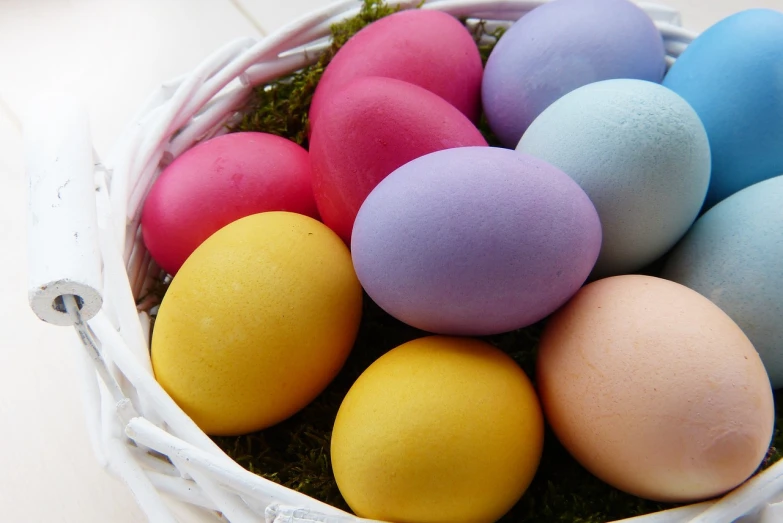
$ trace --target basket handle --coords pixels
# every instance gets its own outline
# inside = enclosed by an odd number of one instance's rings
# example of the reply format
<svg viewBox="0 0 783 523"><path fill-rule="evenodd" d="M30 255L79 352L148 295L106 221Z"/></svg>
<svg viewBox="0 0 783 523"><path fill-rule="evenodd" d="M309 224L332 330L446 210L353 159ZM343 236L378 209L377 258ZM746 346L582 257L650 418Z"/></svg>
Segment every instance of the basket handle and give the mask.
<svg viewBox="0 0 783 523"><path fill-rule="evenodd" d="M95 316L102 306L102 265L98 239L98 227L96 206L94 162L87 111L73 97L58 93L47 93L39 96L30 106L24 120L24 146L26 169L29 183L28 202L28 298L31 309L41 320L55 325L72 326L75 320L65 311L64 296L74 296L85 321Z"/></svg>

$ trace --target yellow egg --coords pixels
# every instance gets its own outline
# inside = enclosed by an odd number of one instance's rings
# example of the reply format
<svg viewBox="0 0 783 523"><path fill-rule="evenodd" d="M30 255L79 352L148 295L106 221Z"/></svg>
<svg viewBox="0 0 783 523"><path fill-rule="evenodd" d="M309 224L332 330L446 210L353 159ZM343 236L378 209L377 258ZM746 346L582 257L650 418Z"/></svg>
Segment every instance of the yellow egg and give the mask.
<svg viewBox="0 0 783 523"><path fill-rule="evenodd" d="M339 489L349 506L361 517L404 523L476 523L496 521L514 505L530 484L540 461L543 442L543 417L532 383L510 357L485 342L466 338L431 336L412 341L395 348L374 362L356 381L342 403L335 422L331 446L333 470Z"/></svg>
<svg viewBox="0 0 783 523"><path fill-rule="evenodd" d="M357 335L361 314L362 292L351 262L350 253L338 236L318 221L302 215L284 212L268 212L243 218L221 229L206 240L187 260L173 280L161 305L154 329L151 354L156 379L182 409L207 433L213 435L235 435L262 429L288 418L313 400L332 380L345 362Z"/></svg>

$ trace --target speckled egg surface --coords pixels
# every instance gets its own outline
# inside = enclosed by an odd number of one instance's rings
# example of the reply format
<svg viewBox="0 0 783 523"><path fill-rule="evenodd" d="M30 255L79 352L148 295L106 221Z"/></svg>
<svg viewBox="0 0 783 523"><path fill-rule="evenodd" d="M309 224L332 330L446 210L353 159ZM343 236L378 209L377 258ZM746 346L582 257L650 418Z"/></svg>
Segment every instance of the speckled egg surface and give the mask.
<svg viewBox="0 0 783 523"><path fill-rule="evenodd" d="M665 70L665 56L662 38L652 21L640 8L626 0L555 0L536 8L516 22L501 38L489 57L482 83L482 102L490 127L506 147L514 148L526 129L546 107L570 91L593 82L615 78L631 78L660 82Z"/></svg>
<svg viewBox="0 0 783 523"><path fill-rule="evenodd" d="M436 152L417 159L396 170L372 191L360 209L353 232L352 256L358 276L367 293L387 312L404 322L424 330L443 334L484 335L513 330L537 322L563 304L584 282L596 260L601 240L600 222L592 203L576 183L556 168L536 158L505 149L482 147L467 147Z"/></svg>
<svg viewBox="0 0 783 523"><path fill-rule="evenodd" d="M747 186L783 173L783 12L767 9L752 9L735 14L713 25L688 46L666 75L664 85L679 94L696 110L708 133L712 151L712 178L705 204L707 208Z"/></svg>
<svg viewBox="0 0 783 523"><path fill-rule="evenodd" d="M537 385L546 418L564 447L589 471L612 486L639 497L668 502L687 502L709 498L729 491L747 479L757 468L765 456L773 433L774 411L772 391L759 355L737 325L715 305L696 292L669 280L637 275L628 275L603 279L583 287L569 303L550 318L540 341L537 368Z"/></svg>
<svg viewBox="0 0 783 523"><path fill-rule="evenodd" d="M662 276L692 288L708 298L726 312L743 330L759 353L775 388L783 387L783 175L750 186L722 201L700 218L667 260Z"/></svg>
<svg viewBox="0 0 783 523"><path fill-rule="evenodd" d="M600 216L603 229L603 246L592 278L635 272L654 261L668 251L686 232L696 218L704 200L710 177L710 151L706 133L694 110L679 96L658 84L637 80L620 79L597 82L575 90L554 103L536 119L520 141L517 150L536 156L553 164L573 178L591 198Z"/></svg>
<svg viewBox="0 0 783 523"><path fill-rule="evenodd" d="M478 119L480 108L480 92L483 69L480 55L471 34L455 17L439 11L414 9L396 13L376 21L354 35L338 52L330 62L316 88L309 114L311 127L316 126L325 102L345 85L357 78L372 76L393 78L415 84L436 94L450 103L474 122Z"/></svg>
<svg viewBox="0 0 783 523"><path fill-rule="evenodd" d="M438 96L416 85L390 78L368 77L355 80L327 100L322 111L322 121L314 129L310 144L314 196L323 222L349 243L355 217L363 201L375 186L395 169L416 158L435 151L458 147L488 145L479 131L460 111Z"/></svg>

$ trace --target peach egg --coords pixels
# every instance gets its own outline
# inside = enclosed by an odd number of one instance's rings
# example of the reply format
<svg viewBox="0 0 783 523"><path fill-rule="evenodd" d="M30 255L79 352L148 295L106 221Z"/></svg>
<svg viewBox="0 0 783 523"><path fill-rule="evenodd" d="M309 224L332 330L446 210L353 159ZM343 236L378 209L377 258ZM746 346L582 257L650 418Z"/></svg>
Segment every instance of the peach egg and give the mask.
<svg viewBox="0 0 783 523"><path fill-rule="evenodd" d="M595 475L616 488L640 497L667 502L686 502L714 497L735 488L753 474L766 454L773 432L774 414L772 389L759 355L743 332L723 311L695 291L663 279L637 275L612 277L589 284L551 318L540 341L537 381L544 412L557 437L578 462Z"/></svg>

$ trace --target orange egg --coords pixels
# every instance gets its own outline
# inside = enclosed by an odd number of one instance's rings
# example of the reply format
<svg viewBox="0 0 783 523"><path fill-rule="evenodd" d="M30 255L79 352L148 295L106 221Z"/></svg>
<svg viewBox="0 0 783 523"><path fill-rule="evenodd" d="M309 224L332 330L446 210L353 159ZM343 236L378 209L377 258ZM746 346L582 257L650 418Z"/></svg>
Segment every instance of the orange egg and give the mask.
<svg viewBox="0 0 783 523"><path fill-rule="evenodd" d="M722 310L694 291L667 280L630 274L601 280L586 286L550 320L541 339L536 378L545 415L561 442L586 469L616 488L641 497L666 502L685 502L709 498L726 492L742 483L756 470L766 454L772 435L774 419L773 397L769 380L756 350L740 329Z"/></svg>

